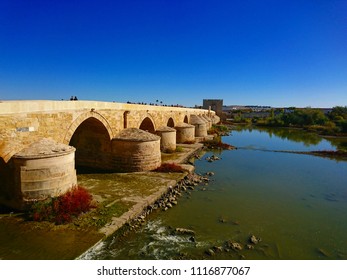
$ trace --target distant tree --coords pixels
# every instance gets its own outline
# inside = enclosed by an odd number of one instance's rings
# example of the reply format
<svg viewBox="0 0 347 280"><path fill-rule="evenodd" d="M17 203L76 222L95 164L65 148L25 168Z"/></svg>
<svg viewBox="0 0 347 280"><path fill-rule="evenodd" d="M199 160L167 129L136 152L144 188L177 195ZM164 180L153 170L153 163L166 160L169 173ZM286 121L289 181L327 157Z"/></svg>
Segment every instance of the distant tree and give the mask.
<svg viewBox="0 0 347 280"><path fill-rule="evenodd" d="M271 119L274 119L275 115L275 114L273 107L270 111L270 115Z"/></svg>
<svg viewBox="0 0 347 280"><path fill-rule="evenodd" d="M333 107L331 112L328 115L331 120L336 121L347 120L347 106L344 107L340 106L335 106L337 107Z"/></svg>
<svg viewBox="0 0 347 280"><path fill-rule="evenodd" d="M328 119L324 114L322 110L316 109L307 108L303 109L295 109L289 113L283 114L278 115L274 124L280 123L286 126L301 126L320 125L324 125L328 120Z"/></svg>
<svg viewBox="0 0 347 280"><path fill-rule="evenodd" d="M347 119L345 119L343 120L338 123L338 125L343 133L347 133Z"/></svg>

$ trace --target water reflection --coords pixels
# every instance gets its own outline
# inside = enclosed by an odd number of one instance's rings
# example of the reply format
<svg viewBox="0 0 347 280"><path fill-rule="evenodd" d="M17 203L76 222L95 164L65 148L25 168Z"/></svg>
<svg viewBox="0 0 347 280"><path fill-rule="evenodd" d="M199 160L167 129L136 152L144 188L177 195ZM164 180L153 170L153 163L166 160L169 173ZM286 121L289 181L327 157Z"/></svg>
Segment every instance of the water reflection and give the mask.
<svg viewBox="0 0 347 280"><path fill-rule="evenodd" d="M323 141L327 141L331 147L329 148L332 150L336 150L347 151L347 137L336 137L322 136L312 132L308 132L301 129L289 128L262 127L242 126L236 126L232 128L235 131L244 131L251 132L255 131L260 134L263 133L267 135L270 139L274 136L278 137L279 139L293 141L291 142L302 143L306 147L314 146L318 146ZM328 148L323 145L324 149Z"/></svg>
<svg viewBox="0 0 347 280"><path fill-rule="evenodd" d="M263 133L261 132L268 134L271 139L273 135L274 135L280 138L280 139L287 140L299 143L303 143L306 147L313 145L318 145L323 139L322 137L314 133L312 133L306 132L300 129L284 128L262 127L255 127L257 128L250 127L238 126L233 129L237 131L241 131L245 130L249 132L251 132L254 130L259 131L257 132Z"/></svg>
<svg viewBox="0 0 347 280"><path fill-rule="evenodd" d="M330 138L326 138L332 145L332 146L336 147L337 150L346 151L347 151L347 140L346 138L332 137L328 137Z"/></svg>

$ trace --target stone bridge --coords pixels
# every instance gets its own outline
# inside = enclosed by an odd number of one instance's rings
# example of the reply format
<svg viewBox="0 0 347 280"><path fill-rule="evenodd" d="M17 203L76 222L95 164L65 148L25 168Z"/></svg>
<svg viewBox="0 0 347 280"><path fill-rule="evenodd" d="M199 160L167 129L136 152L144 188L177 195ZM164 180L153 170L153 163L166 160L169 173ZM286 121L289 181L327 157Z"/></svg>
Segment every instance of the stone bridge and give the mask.
<svg viewBox="0 0 347 280"><path fill-rule="evenodd" d="M23 192L25 188L34 189L31 175L38 180L52 185L52 180L45 182L45 165L49 166L54 161L54 174L48 176L55 177L61 184L66 176L67 186L74 180L75 174L70 174L74 169L75 149L70 146L76 147L76 162L88 162L88 155L93 154L93 161L89 164L99 168L113 170L109 155L113 153L111 142L124 130L128 128L136 128L153 133L160 127L175 127L181 123L189 123L192 117L200 116L206 120L217 118L214 111L187 108L117 103L113 102L78 101L0 101L0 202L10 205L16 205L16 202L6 203L12 200L17 201L23 198ZM47 138L57 143L56 157L45 153L40 140ZM35 164L30 161L28 155L23 152L27 148L37 142L37 152ZM29 176L28 169L32 170ZM41 187L45 183L40 183Z"/></svg>

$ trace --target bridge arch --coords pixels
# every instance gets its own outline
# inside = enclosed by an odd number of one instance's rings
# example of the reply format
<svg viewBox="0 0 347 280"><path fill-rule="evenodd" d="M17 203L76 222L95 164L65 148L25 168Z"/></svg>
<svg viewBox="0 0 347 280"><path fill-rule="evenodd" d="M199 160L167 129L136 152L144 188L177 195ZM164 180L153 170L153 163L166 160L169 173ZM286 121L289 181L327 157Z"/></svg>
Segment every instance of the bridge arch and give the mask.
<svg viewBox="0 0 347 280"><path fill-rule="evenodd" d="M64 141L69 141L68 144L76 148L75 157L75 164L78 171L85 169L102 170L108 170L112 169L111 164L111 155L112 151L111 144L112 131L108 124L101 115L91 112L91 114L81 116L69 127L72 129L68 132L73 132L70 138L69 133L65 137Z"/></svg>
<svg viewBox="0 0 347 280"><path fill-rule="evenodd" d="M77 128L85 121L90 118L93 118L97 120L101 123L102 123L106 130L107 130L109 137L111 140L114 136L111 128L107 120L100 114L96 112L92 111L81 114L75 120L70 126L64 137L63 142L65 144L69 144L70 141Z"/></svg>
<svg viewBox="0 0 347 280"><path fill-rule="evenodd" d="M139 129L140 129L150 132L150 133L154 133L155 131L155 125L153 119L149 116L148 116L144 118L141 123L139 127Z"/></svg>
<svg viewBox="0 0 347 280"><path fill-rule="evenodd" d="M168 120L167 125L169 127L174 127L175 126L174 121L172 117L171 116Z"/></svg>

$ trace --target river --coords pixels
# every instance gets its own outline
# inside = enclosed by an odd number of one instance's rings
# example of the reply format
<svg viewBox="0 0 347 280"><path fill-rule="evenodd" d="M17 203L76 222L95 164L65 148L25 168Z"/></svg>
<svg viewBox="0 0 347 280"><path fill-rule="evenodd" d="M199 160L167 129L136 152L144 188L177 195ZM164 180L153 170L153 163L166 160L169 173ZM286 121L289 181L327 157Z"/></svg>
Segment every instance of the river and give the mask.
<svg viewBox="0 0 347 280"><path fill-rule="evenodd" d="M313 259L347 259L347 162L308 155L283 152L290 151L332 150L346 146L346 140L341 141L337 139L327 140L316 135L297 130L279 129L262 129L240 128L232 131L230 136L223 136L223 142L236 146L238 150L224 151L210 151L204 154L201 159L195 161L196 173L204 174L209 171L214 173L208 185L199 187L180 198L178 205L167 211L162 211L152 214L140 230L128 234L124 237L115 234L87 256L93 259L288 259ZM243 246L242 251L226 249L225 244L229 239ZM196 235L178 235L173 232L175 228L186 228L194 231ZM253 244L248 240L252 234L262 240L257 244ZM213 155L218 156L220 160L209 162L205 159ZM214 247L214 254L205 252Z"/></svg>

